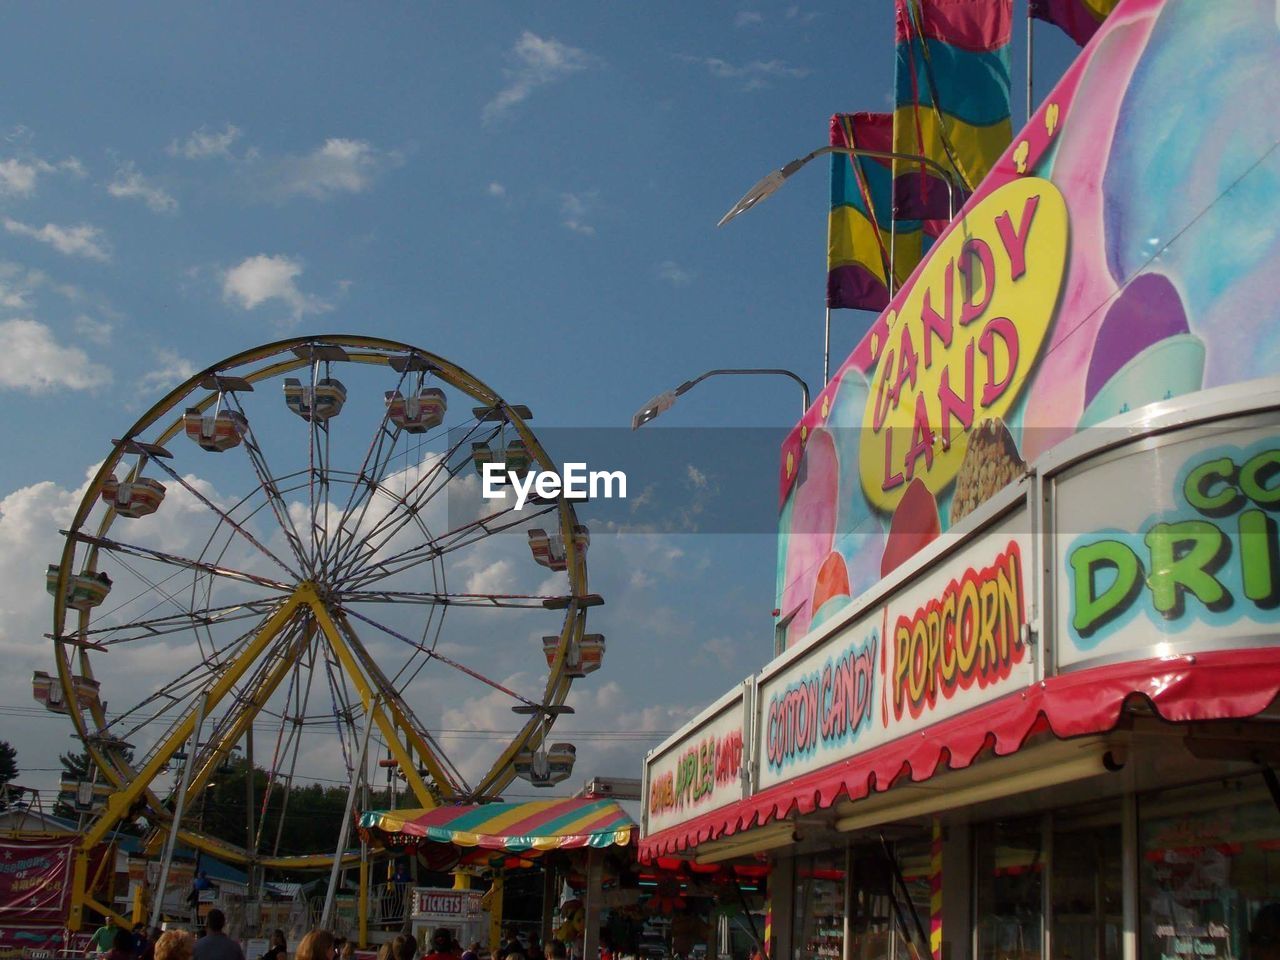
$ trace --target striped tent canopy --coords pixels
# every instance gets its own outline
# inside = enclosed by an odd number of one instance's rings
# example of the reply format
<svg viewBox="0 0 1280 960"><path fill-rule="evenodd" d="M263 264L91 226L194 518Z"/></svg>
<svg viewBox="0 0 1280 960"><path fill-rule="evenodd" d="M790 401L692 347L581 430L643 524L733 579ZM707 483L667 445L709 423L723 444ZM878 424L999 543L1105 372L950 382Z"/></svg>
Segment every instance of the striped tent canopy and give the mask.
<svg viewBox="0 0 1280 960"><path fill-rule="evenodd" d="M373 842L395 847L417 844L426 841L469 848L520 853L591 847L628 846L636 839L636 823L613 799L569 798L517 803L495 803L480 805L443 806L429 810L417 809L365 812L360 819L360 832Z"/></svg>

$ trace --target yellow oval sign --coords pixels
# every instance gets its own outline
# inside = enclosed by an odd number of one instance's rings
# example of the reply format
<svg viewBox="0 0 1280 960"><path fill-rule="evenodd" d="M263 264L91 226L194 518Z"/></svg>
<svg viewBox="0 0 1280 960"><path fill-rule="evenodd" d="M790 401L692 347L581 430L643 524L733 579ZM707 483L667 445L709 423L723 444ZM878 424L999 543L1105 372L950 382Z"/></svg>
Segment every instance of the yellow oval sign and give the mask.
<svg viewBox="0 0 1280 960"><path fill-rule="evenodd" d="M983 199L929 254L929 262L894 315L890 315L863 420L859 456L862 485L871 503L892 512L912 479L918 476L936 496L954 479L964 457L969 432L984 421L1004 415L1019 396L1043 346L1055 309L1066 262L1068 220L1065 202L1052 182L1038 178L1023 178L1005 184Z"/></svg>

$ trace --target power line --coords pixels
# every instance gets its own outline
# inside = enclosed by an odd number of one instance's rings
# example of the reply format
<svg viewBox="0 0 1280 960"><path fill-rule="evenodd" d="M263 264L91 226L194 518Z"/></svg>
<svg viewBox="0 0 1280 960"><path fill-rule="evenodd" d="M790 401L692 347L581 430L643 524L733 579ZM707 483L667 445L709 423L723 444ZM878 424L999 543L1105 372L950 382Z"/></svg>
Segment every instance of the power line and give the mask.
<svg viewBox="0 0 1280 960"><path fill-rule="evenodd" d="M672 735L674 730L639 731L633 730L580 730L558 729L555 734L592 740L607 741L633 741L642 742L663 740ZM510 740L519 733L521 729L440 728L429 731L437 738L456 740ZM57 718L59 716L42 707L13 704L0 704L0 716ZM271 731L278 729L278 723L253 723L255 730ZM332 721L332 715L327 720Z"/></svg>

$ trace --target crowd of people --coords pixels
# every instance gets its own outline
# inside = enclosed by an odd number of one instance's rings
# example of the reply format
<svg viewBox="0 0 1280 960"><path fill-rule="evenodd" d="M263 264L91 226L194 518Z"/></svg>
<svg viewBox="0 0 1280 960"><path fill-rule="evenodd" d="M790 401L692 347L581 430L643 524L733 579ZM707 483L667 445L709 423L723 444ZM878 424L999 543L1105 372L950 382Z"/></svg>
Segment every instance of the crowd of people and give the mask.
<svg viewBox="0 0 1280 960"><path fill-rule="evenodd" d="M220 909L209 910L204 928L198 937L189 931L149 929L141 922L128 931L109 921L95 932L89 946L89 957L98 960L290 960L285 933L278 928L272 933L267 950L260 957L246 958L240 944L225 933L226 917ZM377 960L482 960L484 953L481 943L477 941L464 948L447 928L435 930L427 950L421 953L414 935L402 934L381 946ZM543 947L536 932L522 939L516 927L508 927L497 952L484 960L568 960L569 953L563 941L552 939ZM303 937L292 960L354 960L354 942L317 928ZM602 945L600 960L614 960L606 944Z"/></svg>

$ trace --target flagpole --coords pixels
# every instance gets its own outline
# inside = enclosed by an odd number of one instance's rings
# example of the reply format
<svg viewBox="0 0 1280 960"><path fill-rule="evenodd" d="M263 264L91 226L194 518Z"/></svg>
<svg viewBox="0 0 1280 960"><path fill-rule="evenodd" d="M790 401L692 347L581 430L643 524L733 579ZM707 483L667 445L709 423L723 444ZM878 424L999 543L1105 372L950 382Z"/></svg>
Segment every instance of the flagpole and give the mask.
<svg viewBox="0 0 1280 960"><path fill-rule="evenodd" d="M830 343L831 325L831 309L828 305L825 312L824 354L823 367L823 382L824 386L829 382Z"/></svg>
<svg viewBox="0 0 1280 960"><path fill-rule="evenodd" d="M1031 0L1027 1L1027 25L1026 62L1027 88L1026 101L1027 105L1026 122L1029 123L1033 113L1033 19L1031 15Z"/></svg>
<svg viewBox="0 0 1280 960"><path fill-rule="evenodd" d="M895 264L896 242L896 215L892 208L892 199L891 197L890 210L890 237L889 260L889 275L886 279L886 284L889 300L893 298L895 291L896 268Z"/></svg>

